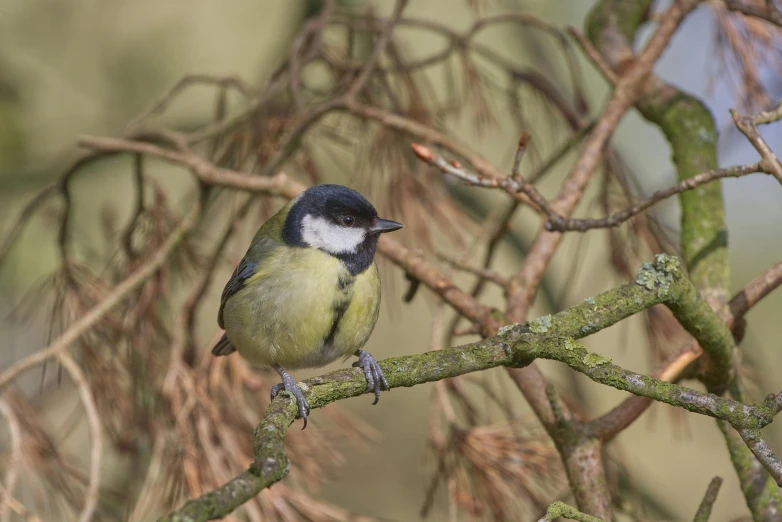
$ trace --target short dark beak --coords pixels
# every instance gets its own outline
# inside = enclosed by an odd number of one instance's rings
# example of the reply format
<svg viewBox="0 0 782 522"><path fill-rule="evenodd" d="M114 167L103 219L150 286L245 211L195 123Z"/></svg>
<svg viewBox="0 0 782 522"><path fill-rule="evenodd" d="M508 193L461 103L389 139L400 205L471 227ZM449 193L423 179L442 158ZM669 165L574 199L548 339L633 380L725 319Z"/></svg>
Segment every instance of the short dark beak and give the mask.
<svg viewBox="0 0 782 522"><path fill-rule="evenodd" d="M375 224L369 228L369 232L379 234L381 233L390 232L403 228L403 224L390 220L382 219L378 218Z"/></svg>

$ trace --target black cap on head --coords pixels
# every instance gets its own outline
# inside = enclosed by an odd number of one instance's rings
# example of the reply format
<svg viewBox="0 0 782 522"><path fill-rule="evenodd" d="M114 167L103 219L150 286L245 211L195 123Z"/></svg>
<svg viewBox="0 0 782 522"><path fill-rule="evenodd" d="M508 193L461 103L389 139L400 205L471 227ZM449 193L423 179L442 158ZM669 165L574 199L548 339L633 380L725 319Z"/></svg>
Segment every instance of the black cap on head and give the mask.
<svg viewBox="0 0 782 522"><path fill-rule="evenodd" d="M313 186L304 192L296 205L307 213L315 216L328 218L337 222L341 217L352 216L356 221L355 226L369 226L370 222L377 218L377 212L370 202L364 198L361 194L354 190L344 186L331 184Z"/></svg>

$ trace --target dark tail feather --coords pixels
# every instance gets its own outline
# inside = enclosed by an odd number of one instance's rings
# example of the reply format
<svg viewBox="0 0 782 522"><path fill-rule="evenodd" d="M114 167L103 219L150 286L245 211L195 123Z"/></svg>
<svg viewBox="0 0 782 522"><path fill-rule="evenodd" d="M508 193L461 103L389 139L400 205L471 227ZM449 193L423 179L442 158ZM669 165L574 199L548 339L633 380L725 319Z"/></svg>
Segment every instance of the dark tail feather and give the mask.
<svg viewBox="0 0 782 522"><path fill-rule="evenodd" d="M212 354L216 356L223 356L228 355L236 351L236 349L230 342L225 334L223 335L211 351Z"/></svg>

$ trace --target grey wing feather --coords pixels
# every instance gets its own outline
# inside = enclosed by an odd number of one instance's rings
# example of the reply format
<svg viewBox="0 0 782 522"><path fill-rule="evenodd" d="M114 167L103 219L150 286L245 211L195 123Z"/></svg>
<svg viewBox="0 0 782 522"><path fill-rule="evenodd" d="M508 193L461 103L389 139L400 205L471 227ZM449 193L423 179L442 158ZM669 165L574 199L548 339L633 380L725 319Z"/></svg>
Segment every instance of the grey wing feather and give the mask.
<svg viewBox="0 0 782 522"><path fill-rule="evenodd" d="M250 248L234 271L223 291L218 316L218 323L220 328L224 328L223 312L226 302L235 294L244 288L247 282L257 271L257 267L274 251L282 245L279 242L269 237L256 238ZM253 261L247 259L252 257Z"/></svg>
<svg viewBox="0 0 782 522"><path fill-rule="evenodd" d="M237 350L229 341L226 334L223 335L213 348L211 352L213 355L218 356L229 355Z"/></svg>
<svg viewBox="0 0 782 522"><path fill-rule="evenodd" d="M239 264L234 271L230 279L226 285L222 293L220 306L218 314L218 323L221 328L224 328L223 311L225 304L229 298L244 288L246 282L255 272L258 263L248 261L245 257Z"/></svg>

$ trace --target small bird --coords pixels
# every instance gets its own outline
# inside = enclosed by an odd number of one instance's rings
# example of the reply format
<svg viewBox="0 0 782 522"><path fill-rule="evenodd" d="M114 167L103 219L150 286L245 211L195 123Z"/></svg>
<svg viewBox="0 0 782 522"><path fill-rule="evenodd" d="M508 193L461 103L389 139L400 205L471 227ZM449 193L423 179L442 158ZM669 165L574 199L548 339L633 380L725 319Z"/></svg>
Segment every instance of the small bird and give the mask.
<svg viewBox="0 0 782 522"><path fill-rule="evenodd" d="M237 351L252 364L274 368L283 381L272 388L272 399L283 389L295 396L305 429L310 408L302 391L287 370L320 367L354 354L359 359L352 366L362 368L368 382L367 391L374 391L376 405L381 389L390 389L382 370L374 358L363 349L378 319L381 285L374 258L380 234L403 228L401 223L379 218L374 207L356 191L340 185L325 184L309 188L290 202L260 227L244 257L235 269L222 294L217 323L226 331L211 352L216 356L228 355Z"/></svg>

